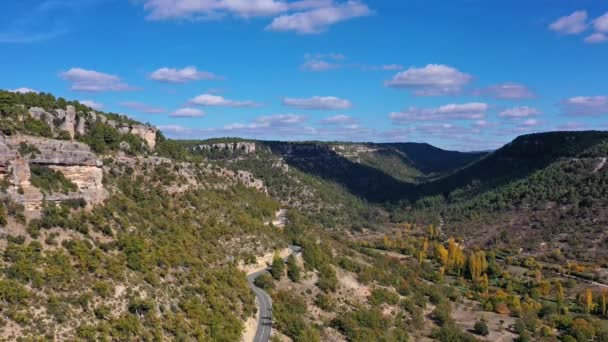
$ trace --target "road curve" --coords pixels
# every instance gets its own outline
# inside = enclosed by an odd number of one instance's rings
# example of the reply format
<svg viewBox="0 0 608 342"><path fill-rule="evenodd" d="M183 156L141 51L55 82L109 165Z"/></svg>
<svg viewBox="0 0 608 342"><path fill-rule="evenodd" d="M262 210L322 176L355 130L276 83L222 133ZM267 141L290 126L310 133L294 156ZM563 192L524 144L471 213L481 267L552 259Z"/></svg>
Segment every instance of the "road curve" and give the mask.
<svg viewBox="0 0 608 342"><path fill-rule="evenodd" d="M259 305L257 330L253 342L268 342L270 338L272 326L272 302L270 296L263 290L255 286L254 282L256 278L267 272L267 269L252 274L247 277L250 287L257 297Z"/></svg>
<svg viewBox="0 0 608 342"><path fill-rule="evenodd" d="M267 268L251 274L247 275L249 286L255 294L258 300L259 306L258 324L255 336L253 342L267 342L269 341L272 329L272 301L269 295L263 290L257 287L254 283L257 278L267 272L271 268ZM290 255L298 256L301 252L301 248L297 246L289 246ZM284 259L286 261L288 257Z"/></svg>

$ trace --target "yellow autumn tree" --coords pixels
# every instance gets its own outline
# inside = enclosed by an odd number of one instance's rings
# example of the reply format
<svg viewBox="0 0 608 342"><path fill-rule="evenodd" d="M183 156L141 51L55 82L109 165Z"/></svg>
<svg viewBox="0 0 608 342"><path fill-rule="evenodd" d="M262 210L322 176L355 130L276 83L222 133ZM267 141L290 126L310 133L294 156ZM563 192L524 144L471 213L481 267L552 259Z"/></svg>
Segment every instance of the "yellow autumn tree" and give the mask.
<svg viewBox="0 0 608 342"><path fill-rule="evenodd" d="M470 252L468 259L468 266L471 277L471 279L475 281L478 280L487 269L488 265L485 253L484 251L480 251L476 252Z"/></svg>
<svg viewBox="0 0 608 342"><path fill-rule="evenodd" d="M584 304L586 313L588 314L592 312L594 306L593 299L593 294L590 288L585 291L584 298Z"/></svg>
<svg viewBox="0 0 608 342"><path fill-rule="evenodd" d="M444 244L436 243L435 246L435 256L438 262L444 267L448 266L449 258L448 250L442 245Z"/></svg>
<svg viewBox="0 0 608 342"><path fill-rule="evenodd" d="M455 239L451 238L448 241L448 268L453 269L459 276L462 268L465 264L465 256L463 251L461 247L456 243Z"/></svg>

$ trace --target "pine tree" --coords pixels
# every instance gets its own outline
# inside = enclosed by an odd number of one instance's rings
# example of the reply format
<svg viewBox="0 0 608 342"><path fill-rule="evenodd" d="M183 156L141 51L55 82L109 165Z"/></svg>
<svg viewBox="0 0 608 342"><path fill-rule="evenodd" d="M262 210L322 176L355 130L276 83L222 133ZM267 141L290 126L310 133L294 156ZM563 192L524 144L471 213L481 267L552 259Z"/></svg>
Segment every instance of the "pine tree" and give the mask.
<svg viewBox="0 0 608 342"><path fill-rule="evenodd" d="M284 270L285 266L283 259L277 254L275 254L270 271L271 274L274 279L279 280L280 280L283 275Z"/></svg>
<svg viewBox="0 0 608 342"><path fill-rule="evenodd" d="M294 282L299 282L301 278L300 268L298 266L295 257L291 254L287 260L287 274L290 280Z"/></svg>

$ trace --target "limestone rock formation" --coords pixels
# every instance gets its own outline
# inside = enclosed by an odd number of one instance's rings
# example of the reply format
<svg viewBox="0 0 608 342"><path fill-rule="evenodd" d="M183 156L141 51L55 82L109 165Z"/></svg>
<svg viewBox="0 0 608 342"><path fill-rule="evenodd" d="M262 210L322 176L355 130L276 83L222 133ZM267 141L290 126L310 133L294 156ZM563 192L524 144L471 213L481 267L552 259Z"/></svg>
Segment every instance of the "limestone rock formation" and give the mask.
<svg viewBox="0 0 608 342"><path fill-rule="evenodd" d="M254 154L256 151L256 144L253 142L233 142L229 143L204 144L195 147L194 150L207 151L215 151L213 150L221 151L225 151L223 150L230 151L231 153L240 152L246 154Z"/></svg>
<svg viewBox="0 0 608 342"><path fill-rule="evenodd" d="M110 120L104 115L91 111L87 114L82 113L78 114L73 106L69 105L65 110L61 109L55 109L53 113L48 113L45 109L37 107L33 107L29 109L30 116L36 119L44 121L54 130L56 124L59 124L59 129L67 132L72 140L76 134L85 135L87 128L87 120L90 124L98 122L105 124L118 129L119 133L124 134L132 134L138 136L146 142L150 149L154 149L156 144L157 129L146 125L133 125L125 123L119 123L115 120Z"/></svg>
<svg viewBox="0 0 608 342"><path fill-rule="evenodd" d="M56 140L52 139L18 135L7 137L0 134L0 172L4 179L8 178L10 182L7 192L15 202L25 205L26 216L32 217L38 214L43 201L52 201L59 202L71 199L84 199L90 204L101 203L108 195L102 184L103 176L102 163L90 149L88 145L79 142ZM76 192L67 194L44 194L31 184L31 173L30 168L31 164L43 165L62 173L65 177L76 185L78 189ZM24 144L37 149L41 153L31 153L23 156L19 151Z"/></svg>

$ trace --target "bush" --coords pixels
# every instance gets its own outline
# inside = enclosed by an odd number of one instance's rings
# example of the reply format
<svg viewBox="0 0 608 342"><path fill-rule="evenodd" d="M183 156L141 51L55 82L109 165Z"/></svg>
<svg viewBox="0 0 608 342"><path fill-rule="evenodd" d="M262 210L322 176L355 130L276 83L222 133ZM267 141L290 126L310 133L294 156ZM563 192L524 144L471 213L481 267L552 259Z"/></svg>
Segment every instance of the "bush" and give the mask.
<svg viewBox="0 0 608 342"><path fill-rule="evenodd" d="M262 289L267 290L274 289L275 285L274 283L274 279L270 274L266 273L264 273L256 278L254 282L255 286L256 286Z"/></svg>
<svg viewBox="0 0 608 342"><path fill-rule="evenodd" d="M274 279L279 280L280 280L283 275L285 267L284 261L283 260L279 255L275 255L272 264L270 271L271 274Z"/></svg>
<svg viewBox="0 0 608 342"><path fill-rule="evenodd" d="M488 327L486 323L482 321L477 321L474 326L474 332L479 335L483 336L487 336L489 335L489 331Z"/></svg>

